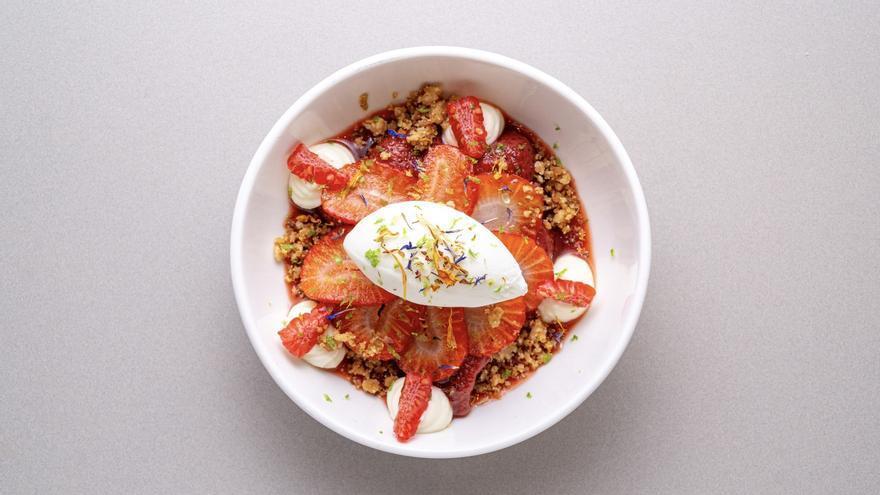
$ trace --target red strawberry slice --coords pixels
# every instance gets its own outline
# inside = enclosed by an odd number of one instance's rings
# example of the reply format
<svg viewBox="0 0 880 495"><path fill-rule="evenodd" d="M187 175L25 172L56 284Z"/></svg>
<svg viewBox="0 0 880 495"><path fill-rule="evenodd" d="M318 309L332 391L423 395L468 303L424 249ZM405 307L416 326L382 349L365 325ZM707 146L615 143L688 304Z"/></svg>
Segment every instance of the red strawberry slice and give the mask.
<svg viewBox="0 0 880 495"><path fill-rule="evenodd" d="M535 236L537 244L546 252L551 259L554 259L555 255L555 241L554 237L545 227L542 221L537 221L535 225L535 230L536 232Z"/></svg>
<svg viewBox="0 0 880 495"><path fill-rule="evenodd" d="M538 287L537 294L543 297L552 298L571 305L581 307L588 307L596 293L595 289L591 286L583 283L565 280L554 280L544 282Z"/></svg>
<svg viewBox="0 0 880 495"><path fill-rule="evenodd" d="M386 135L374 146L369 150L369 157L376 160L382 161L395 168L404 171L415 171L418 158L411 145L407 142L406 138L398 136Z"/></svg>
<svg viewBox="0 0 880 495"><path fill-rule="evenodd" d="M467 155L473 158L480 158L486 150L486 137L487 133L484 124L483 113L477 98L472 96L467 96L454 101L450 101L447 105L447 111L453 132L461 150Z"/></svg>
<svg viewBox="0 0 880 495"><path fill-rule="evenodd" d="M355 224L369 214L388 204L408 200L408 192L416 181L415 177L409 177L403 172L383 163L372 160L366 160L347 165L340 170L349 177L349 183L340 191L325 190L322 194L322 208L327 215L343 223Z"/></svg>
<svg viewBox="0 0 880 495"><path fill-rule="evenodd" d="M325 330L328 324L327 316L331 314L332 310L329 306L323 305L318 305L309 312L301 315L291 320L285 328L278 332L284 347L293 355L297 357L302 357L311 350L318 341L319 337Z"/></svg>
<svg viewBox="0 0 880 495"><path fill-rule="evenodd" d="M434 381L442 380L452 375L467 355L468 349L468 333L462 308L450 308L426 307L425 312L424 323L420 331L416 332L412 343L409 347L401 356L398 363L402 370L408 374L413 373L429 377Z"/></svg>
<svg viewBox="0 0 880 495"><path fill-rule="evenodd" d="M527 179L531 179L534 173L535 150L530 141L523 135L514 131L509 131L504 133L493 143L475 166L475 173L512 173Z"/></svg>
<svg viewBox="0 0 880 495"><path fill-rule="evenodd" d="M469 354L477 356L491 356L516 340L525 321L526 311L524 298L522 297L487 306L464 309L466 323L468 328L469 344Z"/></svg>
<svg viewBox="0 0 880 495"><path fill-rule="evenodd" d="M431 147L423 161L423 170L419 175L419 180L414 192L415 198L449 205L469 215L473 210L477 195L477 185L468 180L472 167L470 160L457 148L446 145L439 145Z"/></svg>
<svg viewBox="0 0 880 495"><path fill-rule="evenodd" d="M416 434L421 417L427 408L432 394L432 385L430 377L416 374L408 373L405 379L399 402L399 409L394 421L394 433L399 441L404 442Z"/></svg>
<svg viewBox="0 0 880 495"><path fill-rule="evenodd" d="M541 222L541 214L543 206L543 196L537 193L529 181L512 174L500 174L497 179L491 174L480 174L475 177L473 181L478 183L478 198L471 216L482 223L491 230L506 233L518 233L534 237L537 224Z"/></svg>
<svg viewBox="0 0 880 495"><path fill-rule="evenodd" d="M486 366L490 359L489 357L481 357L469 355L463 362L456 374L450 379L448 385L443 388L450 401L453 411L453 415L456 417L466 416L472 408L470 399L477 377L482 369Z"/></svg>
<svg viewBox="0 0 880 495"><path fill-rule="evenodd" d="M347 228L336 228L317 241L307 253L302 266L299 288L309 298L316 301L337 304L358 306L388 303L395 299L394 295L373 284L348 257L343 247L343 239L348 232Z"/></svg>
<svg viewBox="0 0 880 495"><path fill-rule="evenodd" d="M366 306L352 309L337 316L336 322L341 334L351 333L354 340L346 342L349 348L363 358L380 360L384 361L399 358L401 353L409 346L413 339L412 334L420 329L420 322L423 318L425 308L397 298L389 304Z"/></svg>
<svg viewBox="0 0 880 495"><path fill-rule="evenodd" d="M554 280L553 263L545 251L537 245L535 241L525 236L514 234L499 234L497 236L510 252L519 264L528 287L528 291L524 298L527 311L535 310L543 299L537 292L539 287L543 282Z"/></svg>
<svg viewBox="0 0 880 495"><path fill-rule="evenodd" d="M299 143L288 158L288 168L290 172L304 180L327 186L328 189L337 190L342 188L347 184L348 179L345 173L336 169L322 159L316 154L310 151L304 144Z"/></svg>

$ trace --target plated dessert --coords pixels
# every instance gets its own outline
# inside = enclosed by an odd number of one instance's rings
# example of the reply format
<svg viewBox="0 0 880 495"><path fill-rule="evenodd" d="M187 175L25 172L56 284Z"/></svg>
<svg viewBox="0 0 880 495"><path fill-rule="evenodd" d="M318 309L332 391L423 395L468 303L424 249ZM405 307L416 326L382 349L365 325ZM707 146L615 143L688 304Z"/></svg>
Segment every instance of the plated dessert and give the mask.
<svg viewBox="0 0 880 495"><path fill-rule="evenodd" d="M497 397L551 359L575 321L586 313L595 294L588 223L570 174L543 140L494 105L473 96L445 95L439 85L426 84L402 103L385 108L325 142L297 145L288 158L290 211L283 236L275 240L275 258L285 263L286 279L293 304L279 333L281 343L291 354L316 367L334 370L361 390L385 398L397 438L404 442L416 434L443 430L455 417L467 415L473 406Z"/></svg>

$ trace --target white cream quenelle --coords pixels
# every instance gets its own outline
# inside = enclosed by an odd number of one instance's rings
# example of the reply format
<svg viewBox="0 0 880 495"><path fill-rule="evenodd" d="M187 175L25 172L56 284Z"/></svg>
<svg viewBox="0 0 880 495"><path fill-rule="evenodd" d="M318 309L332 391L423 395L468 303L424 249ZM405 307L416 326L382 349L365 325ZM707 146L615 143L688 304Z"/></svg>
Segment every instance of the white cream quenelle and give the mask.
<svg viewBox="0 0 880 495"><path fill-rule="evenodd" d="M313 182L304 180L294 174L290 174L288 188L291 199L298 207L305 209L313 209L321 206L321 186ZM356 161L354 156L348 147L340 143L332 141L309 146L308 149L337 170Z"/></svg>
<svg viewBox="0 0 880 495"><path fill-rule="evenodd" d="M427 408L421 416L417 430L417 433L431 433L443 430L450 424L453 416L452 408L448 399L441 389L435 386L431 386L431 395ZM403 377L396 380L389 389L386 396L386 402L392 421L395 420L399 410L399 402L406 378Z"/></svg>
<svg viewBox="0 0 880 495"><path fill-rule="evenodd" d="M558 257L554 263L554 275L557 280L565 280L584 283L595 288L595 284L592 271L588 263L582 258L568 252ZM538 305L538 311L542 321L550 322L558 321L563 323L571 321L584 314L588 308L568 304L553 298L546 298Z"/></svg>
<svg viewBox="0 0 880 495"><path fill-rule="evenodd" d="M336 368L344 358L346 353L344 345L338 342L333 350L327 349L318 343L313 346L302 358L308 363L319 368ZM301 315L309 313L317 306L316 302L309 300L304 300L293 306L288 313L286 318L282 325L284 328L292 320ZM321 338L335 335L335 330L334 326L328 324Z"/></svg>
<svg viewBox="0 0 880 495"><path fill-rule="evenodd" d="M422 201L409 201L387 205L365 217L347 235L343 244L346 253L372 282L397 296L420 305L447 307L480 307L522 296L527 292L527 285L517 262L501 241L481 223L459 211L441 204Z"/></svg>
<svg viewBox="0 0 880 495"><path fill-rule="evenodd" d="M495 142L502 132L505 126L505 121L502 112L497 108L489 104L481 102L480 105L483 115L484 126L487 134L486 139L487 144L491 144ZM445 129L442 135L442 140L444 144L459 147L451 126Z"/></svg>

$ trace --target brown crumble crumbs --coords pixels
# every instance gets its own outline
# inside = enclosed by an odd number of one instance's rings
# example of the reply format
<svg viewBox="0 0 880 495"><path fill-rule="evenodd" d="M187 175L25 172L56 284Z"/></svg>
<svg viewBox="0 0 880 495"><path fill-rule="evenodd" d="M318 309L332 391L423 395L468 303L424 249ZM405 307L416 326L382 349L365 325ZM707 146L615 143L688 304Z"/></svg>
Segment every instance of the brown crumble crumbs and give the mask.
<svg viewBox="0 0 880 495"><path fill-rule="evenodd" d="M368 100L368 94L369 93L365 92L359 95L359 104L360 108L364 111L367 111L369 107Z"/></svg>
<svg viewBox="0 0 880 495"><path fill-rule="evenodd" d="M286 269L285 280L298 296L300 294L298 288L302 263L305 257L306 251L314 245L315 241L332 229L335 223L323 219L317 215L308 213L300 213L287 219L285 227L285 235L275 239L274 248L274 256L277 261L284 261Z"/></svg>
<svg viewBox="0 0 880 495"><path fill-rule="evenodd" d="M395 380L403 374L394 361L381 361L364 359L349 351L345 359L340 365L339 370L348 377L349 381L357 388L373 395L385 396L388 390Z"/></svg>
<svg viewBox="0 0 880 495"><path fill-rule="evenodd" d="M439 135L438 126L442 124L446 118L446 105L447 101L443 96L441 87L436 84L425 84L417 91L411 92L403 104L390 107L396 120L391 124L392 128L406 135L407 142L417 151L425 151L433 142L435 137Z"/></svg>
<svg viewBox="0 0 880 495"><path fill-rule="evenodd" d="M362 125L375 136L379 136L384 134L388 128L388 124L383 117L377 115L371 118L364 121Z"/></svg>
<svg viewBox="0 0 880 495"><path fill-rule="evenodd" d="M376 115L363 121L360 125L374 137L379 137L391 130L406 136L407 141L417 153L424 152L434 141L435 137L439 135L438 126L442 124L446 118L446 104L447 100L443 98L441 86L434 84L425 84L419 90L411 92L403 104L389 105L387 114Z"/></svg>
<svg viewBox="0 0 880 495"><path fill-rule="evenodd" d="M539 318L533 317L524 326L515 342L493 356L478 376L472 397L472 404L482 404L491 399L499 397L504 390L549 361L545 356L552 353L560 346L552 334L565 329L553 329Z"/></svg>
<svg viewBox="0 0 880 495"><path fill-rule="evenodd" d="M580 203L569 173L555 157L544 157L543 152L539 152L536 156L534 178L541 186L544 196L546 217L544 224L549 229L555 227L560 229L564 233L568 233L571 229L571 222L577 215L580 210Z"/></svg>

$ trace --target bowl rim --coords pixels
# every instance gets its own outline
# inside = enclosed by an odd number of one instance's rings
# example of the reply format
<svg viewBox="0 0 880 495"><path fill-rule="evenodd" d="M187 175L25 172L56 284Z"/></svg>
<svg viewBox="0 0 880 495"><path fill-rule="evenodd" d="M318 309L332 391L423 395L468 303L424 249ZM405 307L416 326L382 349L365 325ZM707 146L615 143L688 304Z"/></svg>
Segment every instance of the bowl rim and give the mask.
<svg viewBox="0 0 880 495"><path fill-rule="evenodd" d="M444 46L421 46L391 50L367 57L343 67L320 81L304 93L282 114L262 141L250 162L243 178L235 203L230 236L230 264L233 289L240 316L252 346L264 366L277 384L296 405L321 424L355 442L382 451L405 456L428 458L456 458L474 456L503 449L533 437L560 421L586 400L608 376L619 360L629 343L641 313L650 273L651 251L651 232L645 196L632 163L620 140L602 117L585 99L559 80L530 65L500 54L471 48ZM259 166L265 159L274 143L281 138L285 128L320 95L336 84L370 67L396 61L425 57L426 56L446 56L472 60L502 67L522 74L551 88L570 102L588 117L607 141L612 152L622 166L632 194L639 236L642 240L638 259L640 268L632 301L623 320L622 331L624 337L605 360L598 376L564 404L530 427L492 443L438 452L417 448L407 443L383 443L325 415L319 410L300 400L292 385L283 379L281 369L255 345L258 338L256 321L247 318L243 309L246 301L241 247L244 227L244 213L247 209Z"/></svg>

